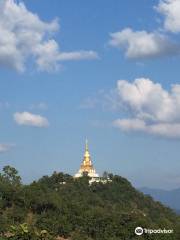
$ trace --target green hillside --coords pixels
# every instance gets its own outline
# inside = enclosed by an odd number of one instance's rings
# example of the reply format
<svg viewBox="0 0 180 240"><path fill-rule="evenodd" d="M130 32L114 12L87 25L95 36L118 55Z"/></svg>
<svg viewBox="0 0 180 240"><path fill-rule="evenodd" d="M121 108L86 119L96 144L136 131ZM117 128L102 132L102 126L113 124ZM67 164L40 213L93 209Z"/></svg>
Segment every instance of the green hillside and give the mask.
<svg viewBox="0 0 180 240"><path fill-rule="evenodd" d="M29 240L44 239L54 239L58 236L65 239L78 240L120 240L143 239L173 239L175 240L180 239L180 219L170 209L155 201L150 197L146 196L139 192L125 179L119 176L110 174L108 176L112 181L105 183L94 183L89 186L89 180L87 176L74 180L72 176L66 174L53 172L52 176L45 176L29 185L23 185L17 171L13 168L6 166L0 175L0 230L2 239L18 239L22 240L25 239ZM162 234L156 235L144 234L141 236L136 236L134 231L137 226L152 229L173 229L175 234ZM106 173L104 179L108 178Z"/></svg>

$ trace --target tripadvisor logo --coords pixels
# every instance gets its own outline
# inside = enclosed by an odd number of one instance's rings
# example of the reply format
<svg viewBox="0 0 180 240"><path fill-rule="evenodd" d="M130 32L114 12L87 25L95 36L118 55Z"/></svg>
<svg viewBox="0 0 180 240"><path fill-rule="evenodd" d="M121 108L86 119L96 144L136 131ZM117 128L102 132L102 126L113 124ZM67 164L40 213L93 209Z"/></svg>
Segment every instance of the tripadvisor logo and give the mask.
<svg viewBox="0 0 180 240"><path fill-rule="evenodd" d="M141 235L143 234L143 228L141 227L136 227L135 232L135 234L140 236Z"/></svg>
<svg viewBox="0 0 180 240"><path fill-rule="evenodd" d="M171 229L148 229L144 228L144 229L141 227L136 227L135 230L135 234L139 236L143 234L143 233L146 234L172 234L174 231Z"/></svg>

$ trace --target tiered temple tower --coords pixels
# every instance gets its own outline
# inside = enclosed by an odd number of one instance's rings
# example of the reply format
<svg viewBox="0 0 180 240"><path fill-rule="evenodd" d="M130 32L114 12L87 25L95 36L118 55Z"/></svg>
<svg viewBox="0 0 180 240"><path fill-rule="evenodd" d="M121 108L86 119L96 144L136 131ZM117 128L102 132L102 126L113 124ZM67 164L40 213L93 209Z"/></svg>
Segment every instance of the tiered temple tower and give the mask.
<svg viewBox="0 0 180 240"><path fill-rule="evenodd" d="M83 161L78 172L78 173L75 174L75 178L82 177L83 175L83 173L87 173L88 176L92 178L98 178L99 176L96 172L93 166L90 155L88 146L88 142L86 139L85 151Z"/></svg>

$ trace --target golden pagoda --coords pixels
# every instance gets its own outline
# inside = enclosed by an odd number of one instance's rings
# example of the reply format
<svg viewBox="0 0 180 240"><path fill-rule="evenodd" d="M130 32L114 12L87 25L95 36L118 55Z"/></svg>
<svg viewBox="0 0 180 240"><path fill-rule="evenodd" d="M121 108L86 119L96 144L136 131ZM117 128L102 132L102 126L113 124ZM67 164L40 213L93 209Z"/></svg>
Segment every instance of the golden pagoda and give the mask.
<svg viewBox="0 0 180 240"><path fill-rule="evenodd" d="M83 173L87 173L88 176L92 178L98 178L99 176L96 172L93 166L90 155L88 146L88 142L86 139L85 150L83 161L78 172L78 173L75 174L75 178L82 177L83 175Z"/></svg>

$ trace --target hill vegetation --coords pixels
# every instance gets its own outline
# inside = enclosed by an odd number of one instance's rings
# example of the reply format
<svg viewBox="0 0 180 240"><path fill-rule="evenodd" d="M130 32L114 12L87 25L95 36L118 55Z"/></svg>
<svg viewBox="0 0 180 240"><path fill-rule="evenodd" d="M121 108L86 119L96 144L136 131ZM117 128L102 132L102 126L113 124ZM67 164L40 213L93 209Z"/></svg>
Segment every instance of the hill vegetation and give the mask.
<svg viewBox="0 0 180 240"><path fill-rule="evenodd" d="M154 229L165 228L174 230L174 234L162 234L158 236L158 240L163 239L167 240L170 239L175 240L180 239L180 218L170 209L155 201L150 197L139 192L125 179L119 176L110 174L104 174L104 180L108 176L112 181L105 183L94 183L89 186L89 179L87 176L77 179L73 179L73 177L67 174L54 172L51 176L43 176L42 178L27 185L22 184L21 179L16 169L6 165L0 175L0 225L1 239L22 240L57 239L86 240L120 240L143 239L155 239L155 235L149 235L145 234L140 237L135 235L134 230L137 226Z"/></svg>

